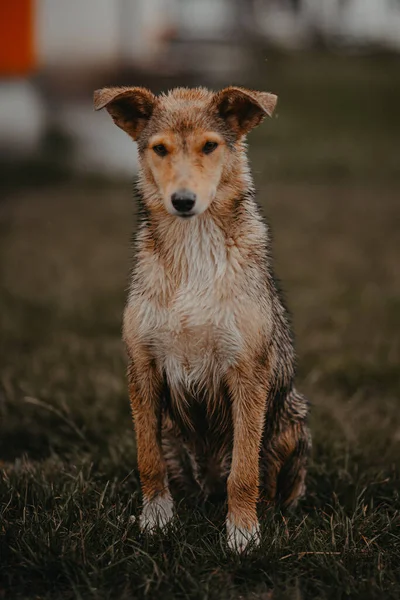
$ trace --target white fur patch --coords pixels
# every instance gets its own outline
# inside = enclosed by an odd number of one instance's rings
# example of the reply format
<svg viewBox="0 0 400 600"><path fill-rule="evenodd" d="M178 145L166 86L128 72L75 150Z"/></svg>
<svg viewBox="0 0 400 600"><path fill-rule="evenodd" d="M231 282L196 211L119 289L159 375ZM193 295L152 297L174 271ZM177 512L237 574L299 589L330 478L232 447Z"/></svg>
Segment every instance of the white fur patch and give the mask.
<svg viewBox="0 0 400 600"><path fill-rule="evenodd" d="M260 531L258 523L250 529L240 528L234 524L228 516L226 524L227 538L228 548L238 553L242 553L248 549L248 547L257 547L260 543Z"/></svg>
<svg viewBox="0 0 400 600"><path fill-rule="evenodd" d="M142 512L140 516L139 522L141 530L149 533L153 533L158 529L164 529L173 518L173 503L171 495L167 494L162 497L157 497L151 501L144 499Z"/></svg>
<svg viewBox="0 0 400 600"><path fill-rule="evenodd" d="M133 328L139 339L152 348L160 371L165 372L170 386L176 396L184 398L186 391L217 388L228 368L235 364L243 352L245 343L244 336L253 330L259 331L258 319L254 316L260 313L260 301L256 293L252 294L252 283L247 280L242 257L238 248L228 244L221 229L207 215L201 215L188 222L182 222L176 218L169 222L169 230L161 233L170 244L161 258L153 253L141 255L134 274L135 282L128 302L127 313L132 309L134 316ZM171 270L178 276L171 280ZM255 288L260 282L254 281ZM165 265L166 255L169 261Z"/></svg>

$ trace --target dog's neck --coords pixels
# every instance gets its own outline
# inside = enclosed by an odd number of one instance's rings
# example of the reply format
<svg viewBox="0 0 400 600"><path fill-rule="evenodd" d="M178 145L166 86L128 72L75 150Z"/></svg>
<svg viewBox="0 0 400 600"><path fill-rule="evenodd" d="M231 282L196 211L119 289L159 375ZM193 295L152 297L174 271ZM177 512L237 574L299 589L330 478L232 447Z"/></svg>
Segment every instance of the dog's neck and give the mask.
<svg viewBox="0 0 400 600"><path fill-rule="evenodd" d="M145 277L151 284L148 292L163 296L167 300L182 284L201 294L203 289L221 287L221 293L225 293L224 282L232 284L236 280L257 261L264 260L266 256L267 230L256 205L251 177L247 171L236 175L225 185L220 187L215 199L204 213L189 219L183 219L165 212L154 212L146 211L138 235L138 249L136 273L148 273ZM232 288L229 284L226 288L226 294Z"/></svg>

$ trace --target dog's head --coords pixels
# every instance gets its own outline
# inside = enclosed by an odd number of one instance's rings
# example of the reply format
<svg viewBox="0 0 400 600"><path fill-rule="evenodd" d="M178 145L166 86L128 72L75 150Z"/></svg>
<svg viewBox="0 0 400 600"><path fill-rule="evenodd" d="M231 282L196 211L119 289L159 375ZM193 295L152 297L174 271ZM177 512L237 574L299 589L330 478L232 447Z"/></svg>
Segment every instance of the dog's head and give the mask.
<svg viewBox="0 0 400 600"><path fill-rule="evenodd" d="M228 181L235 168L235 159L243 148L241 142L246 134L267 116L272 116L278 97L272 94L229 86L216 94L203 88L189 89L177 88L165 95L155 96L148 89L137 87L120 88L104 88L94 93L94 105L96 110L106 108L116 124L130 135L138 143L139 155L143 176L150 189L146 195L149 208L154 211L166 210L171 214L187 218L200 214L206 210L216 197L221 186Z"/></svg>

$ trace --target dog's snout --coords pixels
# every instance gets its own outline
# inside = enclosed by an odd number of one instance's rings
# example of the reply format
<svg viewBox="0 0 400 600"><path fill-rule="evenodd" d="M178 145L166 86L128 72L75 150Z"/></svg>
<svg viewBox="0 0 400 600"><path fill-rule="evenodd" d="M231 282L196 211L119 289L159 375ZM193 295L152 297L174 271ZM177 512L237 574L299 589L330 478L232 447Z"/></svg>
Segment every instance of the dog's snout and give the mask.
<svg viewBox="0 0 400 600"><path fill-rule="evenodd" d="M191 190L182 189L172 194L171 199L173 207L180 213L188 213L193 207L195 203L196 199L196 194L190 191Z"/></svg>

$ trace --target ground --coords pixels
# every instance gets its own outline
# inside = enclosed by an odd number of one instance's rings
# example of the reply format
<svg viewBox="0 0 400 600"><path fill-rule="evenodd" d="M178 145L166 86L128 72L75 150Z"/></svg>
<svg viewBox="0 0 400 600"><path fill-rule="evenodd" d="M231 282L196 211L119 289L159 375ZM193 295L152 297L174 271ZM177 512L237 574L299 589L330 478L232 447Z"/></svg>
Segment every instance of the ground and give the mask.
<svg viewBox="0 0 400 600"><path fill-rule="evenodd" d="M80 180L29 188L22 173L0 205L0 598L83 599L123 598L256 599L400 598L400 449L399 376L400 274L399 268L400 182L398 135L400 94L393 82L395 70L391 59L366 62L354 57L353 62L301 63L289 72L277 68L274 77L283 98L278 118L249 137L260 202L272 226L276 267L293 317L298 353L297 385L312 401L311 426L314 442L305 499L294 515L262 514L262 546L242 559L227 552L223 531L223 512L206 506L194 513L181 505L178 525L166 535L148 539L140 534L135 520L141 503L125 377L126 357L120 340L121 318L129 273L130 237L135 221L132 185ZM307 87L314 89L307 102Z"/></svg>

